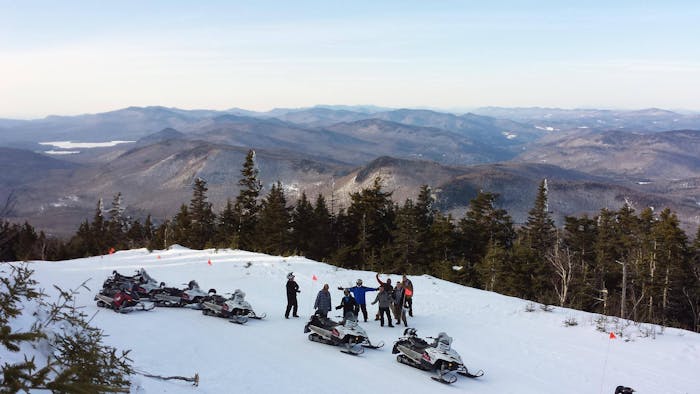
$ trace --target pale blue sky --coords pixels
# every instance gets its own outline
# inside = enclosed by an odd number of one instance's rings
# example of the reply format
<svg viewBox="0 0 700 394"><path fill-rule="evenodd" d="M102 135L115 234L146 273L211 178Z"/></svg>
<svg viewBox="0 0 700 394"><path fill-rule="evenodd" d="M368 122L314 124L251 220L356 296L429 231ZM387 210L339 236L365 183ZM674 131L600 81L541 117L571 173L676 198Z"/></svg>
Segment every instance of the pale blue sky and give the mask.
<svg viewBox="0 0 700 394"><path fill-rule="evenodd" d="M394 107L466 108L489 105L624 108L656 107L700 110L700 1L492 1L357 1L348 2L252 1L239 2L145 1L93 2L83 1L0 1L0 117L38 118L49 114L71 114L99 112L134 105L151 105L220 109L235 107L259 110L327 104L371 104Z"/></svg>

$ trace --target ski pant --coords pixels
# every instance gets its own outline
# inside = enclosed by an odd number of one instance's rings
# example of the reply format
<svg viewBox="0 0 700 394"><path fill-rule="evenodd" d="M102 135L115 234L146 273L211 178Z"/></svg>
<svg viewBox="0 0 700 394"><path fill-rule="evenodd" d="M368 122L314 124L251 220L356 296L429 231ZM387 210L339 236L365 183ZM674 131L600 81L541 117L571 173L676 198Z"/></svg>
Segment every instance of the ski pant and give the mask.
<svg viewBox="0 0 700 394"><path fill-rule="evenodd" d="M362 313L365 322L367 322L368 314L366 306L366 304L359 304L359 308ZM358 321L359 319L359 313L357 313L358 317Z"/></svg>
<svg viewBox="0 0 700 394"><path fill-rule="evenodd" d="M407 296L406 299L406 303L408 307L408 315L412 317L413 316L412 303L412 298L411 296Z"/></svg>
<svg viewBox="0 0 700 394"><path fill-rule="evenodd" d="M389 325L391 326L392 324L392 319L390 311L391 310L387 307L384 308L380 307L378 312L381 326L384 326L384 314L386 314L387 320Z"/></svg>
<svg viewBox="0 0 700 394"><path fill-rule="evenodd" d="M397 305L395 304L393 305L394 311L394 315L396 319L397 319L396 324L401 324L402 320L405 326L407 326L407 320L405 310L401 305Z"/></svg>
<svg viewBox="0 0 700 394"><path fill-rule="evenodd" d="M285 313L285 317L288 318L289 316L290 311L292 311L293 316L297 316L297 314L298 306L296 297L295 296L292 300L288 298L288 302Z"/></svg>

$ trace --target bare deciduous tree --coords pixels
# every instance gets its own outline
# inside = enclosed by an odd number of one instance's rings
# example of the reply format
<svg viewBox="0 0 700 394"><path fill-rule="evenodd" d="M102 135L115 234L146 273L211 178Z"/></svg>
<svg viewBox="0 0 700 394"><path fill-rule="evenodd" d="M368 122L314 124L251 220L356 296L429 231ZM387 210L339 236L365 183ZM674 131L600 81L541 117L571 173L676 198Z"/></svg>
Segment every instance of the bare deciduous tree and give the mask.
<svg viewBox="0 0 700 394"><path fill-rule="evenodd" d="M569 288L573 278L574 270L574 260L571 252L569 248L562 245L562 241L558 236L553 249L547 254L547 261L554 269L555 276L552 280L559 304L559 306L564 306L567 299Z"/></svg>

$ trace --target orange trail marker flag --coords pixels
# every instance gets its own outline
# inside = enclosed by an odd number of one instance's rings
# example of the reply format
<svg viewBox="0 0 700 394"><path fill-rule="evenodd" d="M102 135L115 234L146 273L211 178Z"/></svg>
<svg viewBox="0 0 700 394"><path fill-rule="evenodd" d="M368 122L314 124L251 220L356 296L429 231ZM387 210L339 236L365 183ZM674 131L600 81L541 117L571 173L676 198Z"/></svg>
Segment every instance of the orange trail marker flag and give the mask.
<svg viewBox="0 0 700 394"><path fill-rule="evenodd" d="M609 339L616 339L616 335L612 332L610 332L609 337Z"/></svg>
<svg viewBox="0 0 700 394"><path fill-rule="evenodd" d="M116 252L115 251L115 250L112 246L108 251L108 252L110 255Z"/></svg>
<svg viewBox="0 0 700 394"><path fill-rule="evenodd" d="M208 259L208 265L211 266L212 264L212 263L211 259Z"/></svg>
<svg viewBox="0 0 700 394"><path fill-rule="evenodd" d="M312 280L315 281L317 280L317 278L315 274L312 276Z"/></svg>

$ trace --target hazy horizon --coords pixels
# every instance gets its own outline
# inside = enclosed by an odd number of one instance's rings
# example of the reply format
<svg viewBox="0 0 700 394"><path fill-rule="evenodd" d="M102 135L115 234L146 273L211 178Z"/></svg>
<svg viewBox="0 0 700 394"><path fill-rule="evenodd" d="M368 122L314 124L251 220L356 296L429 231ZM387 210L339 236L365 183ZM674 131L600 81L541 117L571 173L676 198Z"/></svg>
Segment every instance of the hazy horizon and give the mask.
<svg viewBox="0 0 700 394"><path fill-rule="evenodd" d="M378 2L360 1L344 4L309 1L292 2L266 1L239 4L219 1L198 4L182 1L125 2L112 3L32 1L19 3L0 0L0 114L0 118L34 119L52 115L70 115L105 112L131 106L157 106L222 110L234 107L260 111L271 109L309 107L320 103L363 104L397 108L465 109L490 106L622 109L662 108L700 111L700 51L694 39L700 35L700 3L680 0L646 5L635 1L570 3L546 1L535 4L507 1L492 4L452 2L388 1Z"/></svg>
<svg viewBox="0 0 700 394"><path fill-rule="evenodd" d="M168 109L172 109L188 111L209 110L215 111L240 110L262 113L269 112L275 110L298 110L310 108L327 107L380 107L389 110L407 109L416 110L428 110L437 112L457 114L464 114L486 108L515 109L536 109L547 110L545 109L572 111L581 110L636 111L655 109L671 111L681 114L699 114L700 110L680 108L642 107L638 108L621 108L587 107L569 108L561 107L539 106L515 106L511 107L494 105L492 106L481 106L465 108L440 108L427 106L399 107L378 106L371 104L317 104L301 107L274 107L258 110L242 107L210 108L196 107L198 108L188 108L159 105L132 106L107 109L103 111L91 112L59 113L50 113L33 116L22 117L0 116L0 119L9 120L39 120L54 116L61 117L66 117L88 115L94 115L128 109L129 108L154 108L159 107Z"/></svg>

